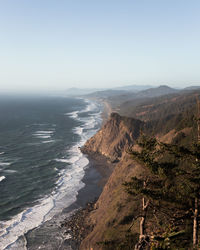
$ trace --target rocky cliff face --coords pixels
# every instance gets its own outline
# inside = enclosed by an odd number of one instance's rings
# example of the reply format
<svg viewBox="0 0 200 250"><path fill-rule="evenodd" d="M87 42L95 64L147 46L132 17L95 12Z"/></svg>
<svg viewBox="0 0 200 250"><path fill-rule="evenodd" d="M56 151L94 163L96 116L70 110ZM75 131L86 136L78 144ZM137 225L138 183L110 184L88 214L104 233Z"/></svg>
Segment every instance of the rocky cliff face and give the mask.
<svg viewBox="0 0 200 250"><path fill-rule="evenodd" d="M118 162L128 147L132 146L136 139L137 139L141 129L143 128L144 124L142 121L131 118L123 117L116 113L112 113L109 120L107 122L92 138L88 140L82 149L83 152L89 154L99 154L103 155L108 158L112 162Z"/></svg>
<svg viewBox="0 0 200 250"><path fill-rule="evenodd" d="M101 154L113 162L117 162L113 172L105 186L104 189L95 206L95 210L91 212L87 219L89 225L93 225L93 230L85 239L82 243L80 249L84 250L99 249L103 249L101 244L97 244L97 242L108 240L112 238L118 239L120 237L124 238L124 233L119 233L119 231L126 231L131 222L125 225L123 223L123 217L133 213L133 202L123 190L123 182L128 181L133 176L140 176L144 174L144 169L139 166L138 164L134 163L130 156L126 153L126 149L134 144L140 133L140 130L145 126L143 122L132 118L122 117L116 113L112 113L109 120L107 122L85 145L82 150L85 153L95 155ZM136 210L139 205L135 203ZM137 226L135 232L137 236Z"/></svg>
<svg viewBox="0 0 200 250"><path fill-rule="evenodd" d="M117 162L113 171L103 190L103 191L95 205L95 209L91 212L87 218L87 222L93 229L82 242L80 248L82 250L89 250L93 249L97 250L104 249L127 249L128 241L137 242L138 238L140 214L141 208L141 199L138 199L131 197L125 192L122 184L126 181L130 181L131 177L143 178L145 176L150 176L149 170L135 162L127 152L126 149L133 146L141 131L144 127L144 122L131 118L123 117L116 113L112 113L108 121L85 145L82 149L84 153L95 155L103 155L113 162ZM166 135L162 134L156 135L160 141L169 142L169 143L181 133L185 133L185 138L191 131L190 127L179 132L172 130ZM155 230L156 220L151 214L147 220L149 233ZM162 219L167 221L171 218L169 216L165 218L162 212ZM121 246L121 242L127 242L127 244ZM129 236L131 230L131 239ZM117 248L120 244L121 248ZM113 242L118 245L113 245ZM164 204L164 210L166 207Z"/></svg>
<svg viewBox="0 0 200 250"><path fill-rule="evenodd" d="M93 249L97 250L108 249L119 249L117 248L105 248L101 242L105 242L109 243L111 239L113 241L119 242L125 238L129 228L131 225L133 216L138 213L140 205L140 201L134 201L128 194L124 192L122 184L126 181L129 181L132 176L140 176L146 174L144 169L133 161L127 154L117 163L113 172L105 186L101 195L95 205L95 209L91 212L87 219L87 224L91 226L92 225L93 229L81 243L80 250L89 250ZM139 219L137 219L135 224L132 228L132 231L135 236L136 241L138 237ZM126 219L130 220L125 223ZM119 248L122 249L127 249L125 248Z"/></svg>

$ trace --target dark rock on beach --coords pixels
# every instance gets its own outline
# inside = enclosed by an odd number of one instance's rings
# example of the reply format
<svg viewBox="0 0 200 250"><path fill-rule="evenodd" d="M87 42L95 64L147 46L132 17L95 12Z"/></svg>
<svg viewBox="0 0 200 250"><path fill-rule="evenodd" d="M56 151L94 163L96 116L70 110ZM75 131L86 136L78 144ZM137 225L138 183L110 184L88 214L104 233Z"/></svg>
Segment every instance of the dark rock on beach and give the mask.
<svg viewBox="0 0 200 250"><path fill-rule="evenodd" d="M68 241L73 249L79 249L80 244L83 239L92 231L93 227L91 224L91 226L86 223L86 219L90 212L95 209L95 203L96 201L92 202L87 203L86 207L78 210L70 217L68 218L63 222L62 221L61 227L65 229L64 234L65 236L66 234L66 241Z"/></svg>

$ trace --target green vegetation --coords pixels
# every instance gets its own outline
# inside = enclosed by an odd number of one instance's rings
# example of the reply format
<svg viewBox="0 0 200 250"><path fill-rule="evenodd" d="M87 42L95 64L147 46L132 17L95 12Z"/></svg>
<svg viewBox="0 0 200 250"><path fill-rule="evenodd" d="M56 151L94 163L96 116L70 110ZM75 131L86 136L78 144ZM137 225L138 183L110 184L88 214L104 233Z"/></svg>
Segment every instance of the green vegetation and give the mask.
<svg viewBox="0 0 200 250"><path fill-rule="evenodd" d="M147 138L143 136L138 142L139 150L135 151L133 150L129 151L133 158L143 166L150 170L151 175L145 176L141 176L140 178L132 177L131 181L124 183L125 188L128 193L140 199L142 205L141 209L140 234L139 240L135 249L143 249L150 246L154 249L172 249L172 246L176 248L181 246L180 238L184 245L181 247L191 246L192 236L187 234L191 232L191 227L193 224L193 246L197 248L198 236L198 209L200 194L200 144L194 144L189 147L180 146L175 144L168 144L159 142L154 138ZM169 216L173 223L167 223L164 218L159 216L163 205L167 205L174 213ZM151 234L148 233L148 214L153 214L157 219L157 226L156 231L151 231ZM188 220L190 220L190 230L187 229L188 224ZM185 239L191 240L186 243ZM156 210L158 211L156 215Z"/></svg>

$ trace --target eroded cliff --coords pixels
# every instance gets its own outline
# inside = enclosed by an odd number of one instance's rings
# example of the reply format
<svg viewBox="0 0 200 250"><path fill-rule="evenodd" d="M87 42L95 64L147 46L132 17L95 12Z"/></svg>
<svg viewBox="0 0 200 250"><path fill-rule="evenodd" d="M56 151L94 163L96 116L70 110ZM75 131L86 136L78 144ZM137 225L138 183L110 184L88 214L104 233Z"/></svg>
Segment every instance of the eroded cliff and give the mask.
<svg viewBox="0 0 200 250"><path fill-rule="evenodd" d="M128 181L133 176L140 176L144 174L144 169L133 161L127 152L127 148L132 147L140 134L140 132L144 126L144 122L131 118L123 117L116 113L112 113L106 124L89 140L87 142L81 151L90 155L104 155L109 161L116 162L113 172L105 186L103 191L97 202L93 211L87 219L87 223L93 226L93 230L85 239L82 243L80 249L102 249L102 245L100 242L105 241L109 241L111 238L114 239L124 238L127 230L132 220L126 224L123 222L123 218L133 213L133 201L124 191L122 185L124 181ZM136 239L138 234L138 225L136 225L134 230ZM134 209L138 210L139 203L137 201L134 205Z"/></svg>
<svg viewBox="0 0 200 250"><path fill-rule="evenodd" d="M140 132L145 126L145 122L131 118L123 117L116 113L112 113L106 124L89 140L87 142L83 148L83 152L91 155L103 155L112 162L116 162L115 167L98 200L95 205L95 208L86 219L88 225L92 226L92 230L82 242L80 248L82 250L117 249L132 249L128 246L134 246L138 239L139 231L139 225L141 206L141 199L134 198L126 193L122 184L126 181L130 181L131 177L143 178L151 175L148 169L134 161L128 153L126 149L133 146L140 134ZM170 213L175 211L176 208L174 207L166 212L166 204L161 205L160 210L155 212L149 213L147 220L147 229L150 234L158 228L157 221L161 218L166 225L172 223L170 220ZM160 141L169 142L181 136L183 139L191 133L191 128L184 129L179 131L172 130L165 135L160 133L156 135Z"/></svg>
<svg viewBox="0 0 200 250"><path fill-rule="evenodd" d="M108 158L112 162L118 162L127 148L132 146L139 135L140 131L144 127L144 122L131 118L123 117L116 113L112 113L109 119L99 131L90 139L86 143L82 149L83 153L94 154L100 154Z"/></svg>

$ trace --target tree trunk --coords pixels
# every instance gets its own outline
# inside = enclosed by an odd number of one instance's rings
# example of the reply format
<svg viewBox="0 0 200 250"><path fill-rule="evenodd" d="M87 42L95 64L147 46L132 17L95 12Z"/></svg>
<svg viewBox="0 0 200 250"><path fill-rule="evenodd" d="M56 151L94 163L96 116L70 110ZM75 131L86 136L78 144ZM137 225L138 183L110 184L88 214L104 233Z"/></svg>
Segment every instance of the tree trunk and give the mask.
<svg viewBox="0 0 200 250"><path fill-rule="evenodd" d="M147 209L149 204L149 200L148 199L145 205L145 199L143 196L142 201L142 216L140 222L140 234L138 243L135 246L135 250L140 250L144 249L144 245L145 246L147 242L147 238L148 238L145 234L145 224L147 212Z"/></svg>
<svg viewBox="0 0 200 250"><path fill-rule="evenodd" d="M149 199L145 205L145 198L142 198L142 214L143 214L141 219L140 222L140 237L144 236L145 234L145 226L146 216L146 212L148 205L149 201Z"/></svg>
<svg viewBox="0 0 200 250"><path fill-rule="evenodd" d="M194 248L197 247L198 241L198 202L199 202L198 198L195 198L195 208L194 212L193 227L193 246Z"/></svg>

